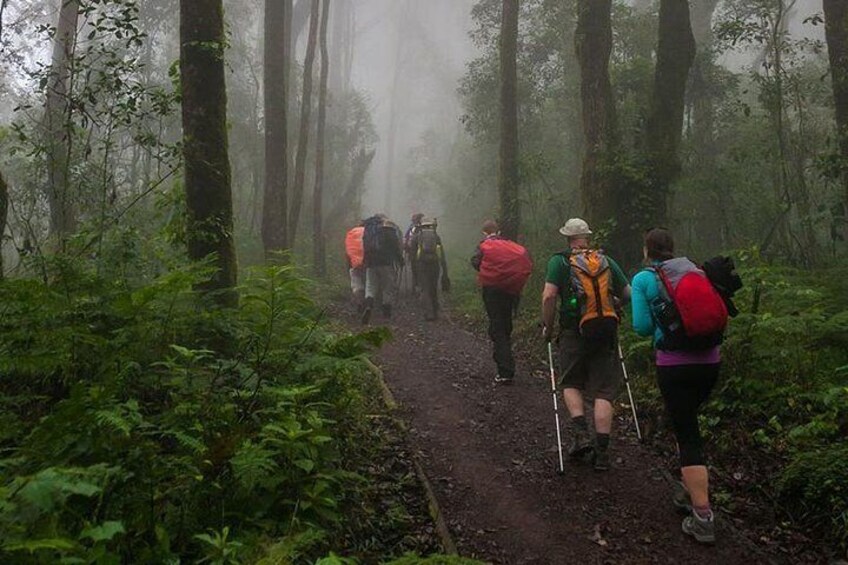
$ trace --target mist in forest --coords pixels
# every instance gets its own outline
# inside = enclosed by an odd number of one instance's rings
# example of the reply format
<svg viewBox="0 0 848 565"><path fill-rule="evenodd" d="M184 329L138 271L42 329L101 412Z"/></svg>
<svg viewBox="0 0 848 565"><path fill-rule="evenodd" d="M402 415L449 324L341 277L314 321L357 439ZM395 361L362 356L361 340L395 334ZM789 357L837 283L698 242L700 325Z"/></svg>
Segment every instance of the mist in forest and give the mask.
<svg viewBox="0 0 848 565"><path fill-rule="evenodd" d="M445 210L436 191L414 190L409 185L408 174L417 167L415 149L429 143L442 147L450 147L461 133L460 117L462 112L457 91L466 63L477 53L469 37L473 0L366 0L356 3L356 22L355 59L352 75L353 84L367 93L372 106L379 139L377 155L367 180L363 203L365 213L384 211L400 221L406 221L408 214L419 210L429 216L439 216Z"/></svg>

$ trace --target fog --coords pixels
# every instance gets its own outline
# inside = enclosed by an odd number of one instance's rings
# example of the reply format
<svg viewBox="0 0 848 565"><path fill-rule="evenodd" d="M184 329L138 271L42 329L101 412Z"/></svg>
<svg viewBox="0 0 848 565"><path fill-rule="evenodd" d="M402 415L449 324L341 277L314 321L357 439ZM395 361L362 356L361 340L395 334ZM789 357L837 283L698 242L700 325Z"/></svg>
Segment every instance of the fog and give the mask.
<svg viewBox="0 0 848 565"><path fill-rule="evenodd" d="M461 109L457 93L458 82L465 70L465 64L478 53L469 38L473 0L358 0L355 4L356 33L352 79L353 86L366 92L372 105L379 138L376 158L367 178L362 213L384 211L400 221L418 209L429 216L440 216L444 210L436 195L410 191L406 176L413 164L411 153L428 131L436 133L440 142L451 143L462 131L460 121Z"/></svg>

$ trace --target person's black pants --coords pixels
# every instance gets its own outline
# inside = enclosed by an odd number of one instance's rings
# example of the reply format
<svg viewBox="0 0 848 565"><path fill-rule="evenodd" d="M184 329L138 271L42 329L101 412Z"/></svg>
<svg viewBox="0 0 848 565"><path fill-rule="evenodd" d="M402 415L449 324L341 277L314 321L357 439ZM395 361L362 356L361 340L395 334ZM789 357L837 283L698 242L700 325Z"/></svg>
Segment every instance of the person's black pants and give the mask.
<svg viewBox="0 0 848 565"><path fill-rule="evenodd" d="M489 320L489 335L493 343L493 358L497 366L498 374L503 378L513 378L515 373L515 365L511 343L511 336L513 328L513 315L519 298L494 288L484 287L482 291L484 303Z"/></svg>
<svg viewBox="0 0 848 565"><path fill-rule="evenodd" d="M422 296L424 308L425 318L430 319L436 319L439 309L439 300L438 296L441 267L438 262L417 261L417 275L418 283L422 291Z"/></svg>
<svg viewBox="0 0 848 565"><path fill-rule="evenodd" d="M720 370L720 364L702 364L698 365L657 366L658 384L665 403L666 412L670 419L679 447L681 467L705 465L705 458L703 452L703 439L699 428L698 415L702 406L708 398L717 381Z"/></svg>

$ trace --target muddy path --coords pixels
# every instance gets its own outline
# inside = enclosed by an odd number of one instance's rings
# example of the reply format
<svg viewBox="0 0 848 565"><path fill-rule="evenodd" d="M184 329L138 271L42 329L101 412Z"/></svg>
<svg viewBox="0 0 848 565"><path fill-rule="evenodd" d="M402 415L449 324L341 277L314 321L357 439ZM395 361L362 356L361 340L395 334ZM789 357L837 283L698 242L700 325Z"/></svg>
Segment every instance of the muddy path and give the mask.
<svg viewBox="0 0 848 565"><path fill-rule="evenodd" d="M449 314L437 322L426 322L413 304L404 304L387 324L395 338L383 347L376 359L410 429L410 449L418 450L460 554L495 563L513 564L626 563L766 563L779 561L756 546L730 517L720 516L718 543L713 547L700 546L680 532L681 518L671 506L671 488L663 473L663 462L638 443L624 407L619 406L612 446L613 469L600 474L584 463L567 462L565 476L556 475L556 440L549 381L543 368L520 363L516 382L513 386L494 385L489 341L451 321Z"/></svg>

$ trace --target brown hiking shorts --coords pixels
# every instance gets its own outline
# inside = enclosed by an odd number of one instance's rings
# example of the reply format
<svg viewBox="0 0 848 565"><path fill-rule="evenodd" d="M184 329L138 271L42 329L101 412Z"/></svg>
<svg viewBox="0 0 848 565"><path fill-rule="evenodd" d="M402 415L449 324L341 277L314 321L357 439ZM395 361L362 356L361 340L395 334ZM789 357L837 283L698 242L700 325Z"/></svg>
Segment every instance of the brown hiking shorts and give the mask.
<svg viewBox="0 0 848 565"><path fill-rule="evenodd" d="M623 376L616 342L594 342L585 339L575 331L564 330L559 339L559 344L561 375L560 384L565 388L579 389L589 397L602 399L612 402L619 392Z"/></svg>

